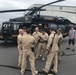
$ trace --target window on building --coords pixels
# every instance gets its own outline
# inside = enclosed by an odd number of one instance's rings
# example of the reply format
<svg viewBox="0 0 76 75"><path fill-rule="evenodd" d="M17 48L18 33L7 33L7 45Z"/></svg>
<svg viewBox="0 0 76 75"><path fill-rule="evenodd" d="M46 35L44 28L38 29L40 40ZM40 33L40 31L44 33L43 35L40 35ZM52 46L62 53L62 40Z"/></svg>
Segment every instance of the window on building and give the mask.
<svg viewBox="0 0 76 75"><path fill-rule="evenodd" d="M61 5L60 8L61 11L63 9Z"/></svg>

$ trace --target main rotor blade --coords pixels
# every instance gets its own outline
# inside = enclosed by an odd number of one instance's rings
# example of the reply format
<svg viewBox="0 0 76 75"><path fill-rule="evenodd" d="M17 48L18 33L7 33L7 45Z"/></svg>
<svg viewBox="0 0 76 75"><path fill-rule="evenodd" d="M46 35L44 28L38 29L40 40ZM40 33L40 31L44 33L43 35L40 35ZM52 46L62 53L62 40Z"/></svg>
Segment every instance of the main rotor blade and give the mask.
<svg viewBox="0 0 76 75"><path fill-rule="evenodd" d="M63 1L66 1L64 0L58 0L47 4L45 4L39 7L34 11L33 11L28 15L32 15L36 12L35 11L40 9L48 5L56 3Z"/></svg>
<svg viewBox="0 0 76 75"><path fill-rule="evenodd" d="M14 10L4 10L0 11L0 13L12 12L18 12L27 11L31 9L16 9Z"/></svg>
<svg viewBox="0 0 76 75"><path fill-rule="evenodd" d="M36 11L33 9L16 9L14 10L4 10L0 11L0 13L12 12L19 12L30 11L28 10L32 11ZM47 9L41 9L39 10L35 10L38 11L45 11Z"/></svg>
<svg viewBox="0 0 76 75"><path fill-rule="evenodd" d="M39 9L44 7L48 5L60 2L65 1L66 0L58 0L47 4L45 4L39 7Z"/></svg>
<svg viewBox="0 0 76 75"><path fill-rule="evenodd" d="M0 11L0 13L13 12L21 12L30 10L31 11L45 11L40 9L43 7L51 4L57 3L62 1L66 1L64 0L58 0L53 2L52 2L41 6L36 9L30 8L32 9L21 9L9 10L4 10Z"/></svg>

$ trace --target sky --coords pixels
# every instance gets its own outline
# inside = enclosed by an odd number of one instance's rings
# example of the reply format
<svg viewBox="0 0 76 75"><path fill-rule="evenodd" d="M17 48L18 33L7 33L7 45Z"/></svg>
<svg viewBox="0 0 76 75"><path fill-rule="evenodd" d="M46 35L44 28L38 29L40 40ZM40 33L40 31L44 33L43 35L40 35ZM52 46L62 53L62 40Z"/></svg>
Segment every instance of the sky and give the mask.
<svg viewBox="0 0 76 75"><path fill-rule="evenodd" d="M55 0L0 0L0 12L1 10L5 10L18 9L25 9L29 7L34 4L45 4L53 1L57 1ZM18 12L20 13L16 12L12 12L14 13L0 13L0 22L6 21L10 19L11 18L13 18L23 16L23 13L25 12ZM67 0L65 1L53 4L54 5L58 5L71 6L76 6L76 0Z"/></svg>

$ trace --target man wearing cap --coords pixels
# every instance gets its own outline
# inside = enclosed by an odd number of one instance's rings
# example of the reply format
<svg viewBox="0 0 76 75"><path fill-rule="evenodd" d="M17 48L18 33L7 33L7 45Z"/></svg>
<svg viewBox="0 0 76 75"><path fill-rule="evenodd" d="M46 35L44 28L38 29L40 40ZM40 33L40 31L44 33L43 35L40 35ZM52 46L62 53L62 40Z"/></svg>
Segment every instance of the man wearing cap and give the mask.
<svg viewBox="0 0 76 75"><path fill-rule="evenodd" d="M55 32L53 28L51 28L50 30L50 34L51 33L49 37L48 42L46 49L47 51L46 50L47 55L47 59L46 64L44 69L43 67L43 71L46 73L48 73L51 67L53 61L54 65L52 71L55 73L59 72L58 71L58 52L59 48L58 45L59 39L60 39L58 34L55 34Z"/></svg>
<svg viewBox="0 0 76 75"><path fill-rule="evenodd" d="M23 32L23 30L21 29L19 29L19 34L17 38L18 47L19 53L18 66L20 68L21 68L22 58L23 51L22 46Z"/></svg>
<svg viewBox="0 0 76 75"><path fill-rule="evenodd" d="M44 55L46 48L48 38L48 34L46 33L44 29L42 29L41 37L40 35L39 37L39 41L38 50L36 55L36 59L38 59L39 56L41 56L43 61L44 59Z"/></svg>
<svg viewBox="0 0 76 75"><path fill-rule="evenodd" d="M23 56L21 70L21 74L24 75L24 74L27 64L28 59L29 59L31 67L32 75L37 75L38 72L36 71L35 66L35 60L34 51L33 53L32 49L34 46L36 42L35 38L29 34L30 32L30 30L28 29L26 29L26 35L23 36L23 43L22 41L23 47Z"/></svg>

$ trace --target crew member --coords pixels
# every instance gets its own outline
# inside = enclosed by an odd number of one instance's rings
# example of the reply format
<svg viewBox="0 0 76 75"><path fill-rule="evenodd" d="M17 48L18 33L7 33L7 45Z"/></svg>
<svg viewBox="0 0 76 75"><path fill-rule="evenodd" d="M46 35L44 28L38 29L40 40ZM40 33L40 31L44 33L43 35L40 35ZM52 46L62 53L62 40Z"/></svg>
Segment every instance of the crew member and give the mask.
<svg viewBox="0 0 76 75"><path fill-rule="evenodd" d="M45 32L49 35L50 35L50 31L49 30L48 25L45 24L44 26Z"/></svg>
<svg viewBox="0 0 76 75"><path fill-rule="evenodd" d="M23 30L21 29L19 29L19 34L17 38L18 47L19 53L18 66L20 68L21 68L22 58L23 51L22 46L22 42L23 34Z"/></svg>
<svg viewBox="0 0 76 75"><path fill-rule="evenodd" d="M39 28L37 27L36 26L35 31L32 35L35 39L37 41L35 45L35 49L37 50L39 42L39 37L41 34L41 32L39 32Z"/></svg>
<svg viewBox="0 0 76 75"><path fill-rule="evenodd" d="M27 35L23 36L23 43L22 41L23 47L23 56L21 70L21 74L24 75L24 72L26 68L27 64L27 60L29 59L31 67L32 75L36 75L38 73L35 68L35 60L34 51L33 53L32 49L34 46L34 45L36 42L35 38L29 34L30 32L30 30L28 29L26 30L26 34Z"/></svg>
<svg viewBox="0 0 76 75"><path fill-rule="evenodd" d="M39 32L39 28L37 26L35 29L35 32L32 34L35 39L36 39L37 43L38 43L39 39L39 37L41 34L41 32Z"/></svg>
<svg viewBox="0 0 76 75"><path fill-rule="evenodd" d="M63 31L59 28L57 31L57 32L59 39L58 45L59 49L58 54L58 60L59 64L61 60L61 55L62 53L61 48L61 44L63 36L61 32Z"/></svg>
<svg viewBox="0 0 76 75"><path fill-rule="evenodd" d="M53 28L51 28L50 33L51 33L49 37L48 42L46 49L47 51L45 52L49 55L47 55L47 59L46 64L44 69L43 67L43 71L46 73L48 73L51 67L53 61L54 65L52 71L55 73L59 72L58 71L58 52L59 48L58 45L59 39L59 35L57 34L55 34L55 32ZM50 48L50 46L51 46L51 47Z"/></svg>
<svg viewBox="0 0 76 75"><path fill-rule="evenodd" d="M26 27L24 27L22 28L23 32L23 36L24 35L26 34Z"/></svg>
<svg viewBox="0 0 76 75"><path fill-rule="evenodd" d="M36 56L36 58L37 60L40 55L42 58L43 61L44 59L44 55L46 48L48 38L48 34L46 33L44 29L43 28L41 36L38 37L40 38L39 41L38 50Z"/></svg>

